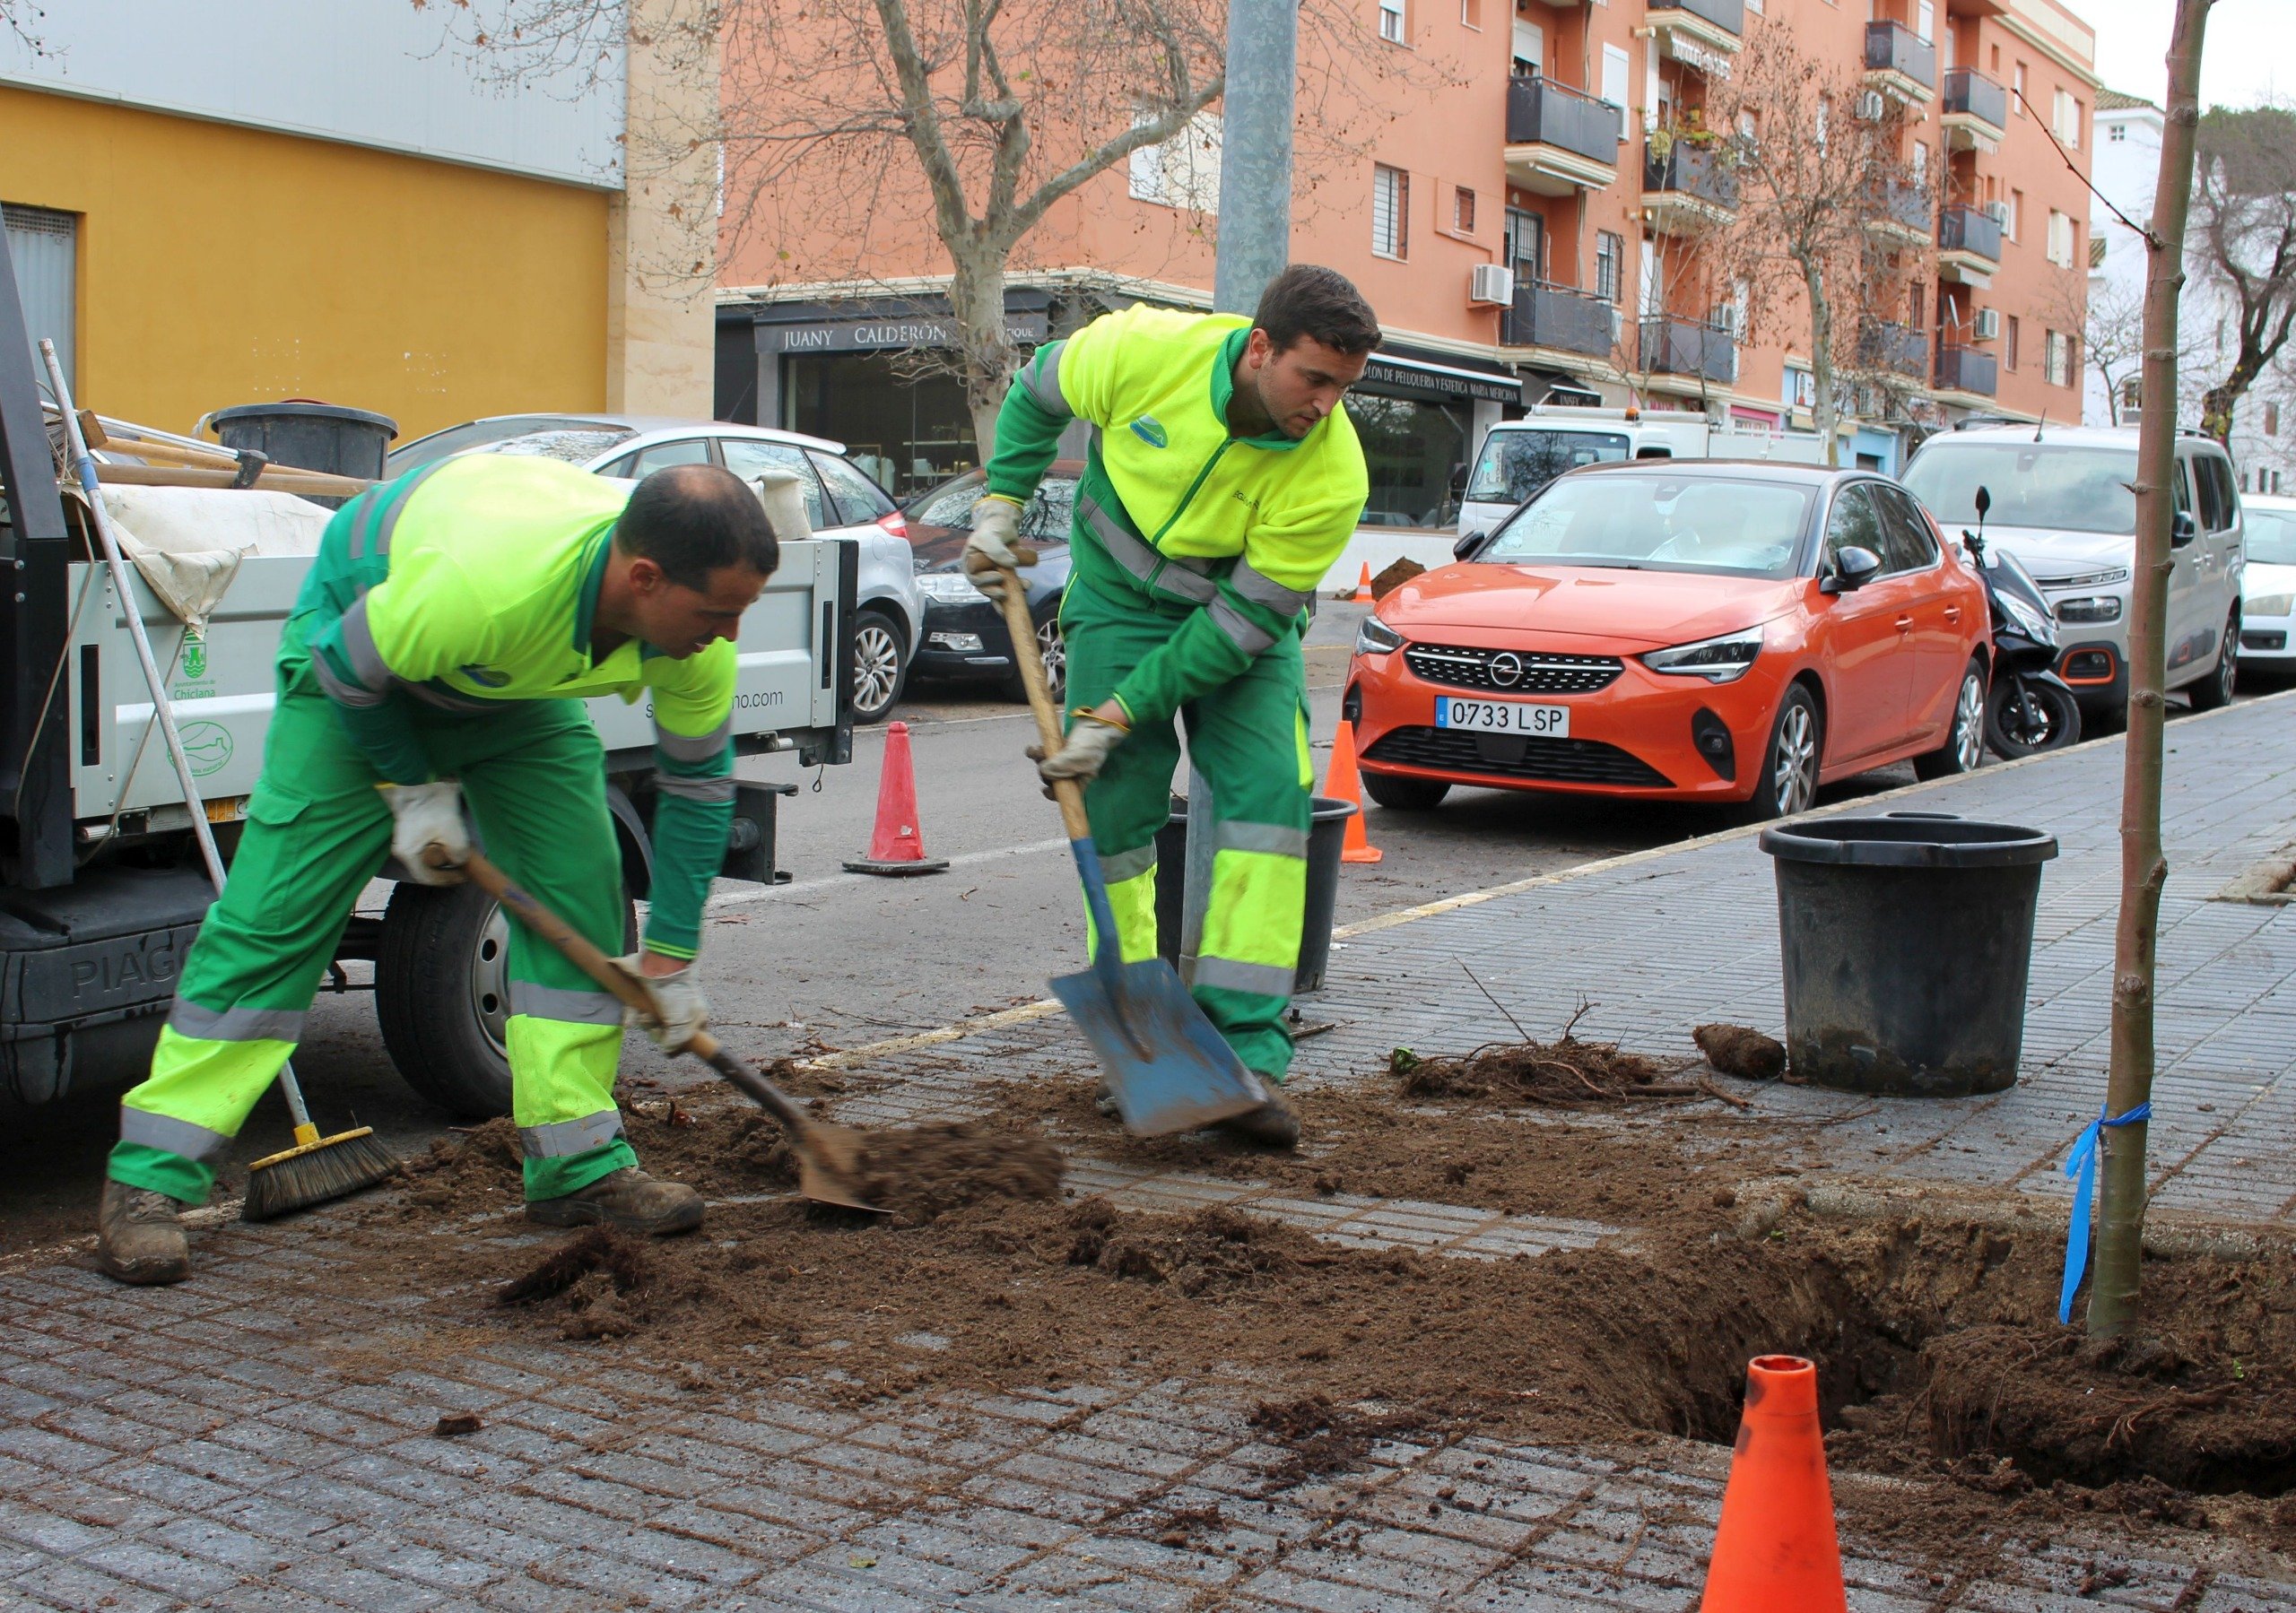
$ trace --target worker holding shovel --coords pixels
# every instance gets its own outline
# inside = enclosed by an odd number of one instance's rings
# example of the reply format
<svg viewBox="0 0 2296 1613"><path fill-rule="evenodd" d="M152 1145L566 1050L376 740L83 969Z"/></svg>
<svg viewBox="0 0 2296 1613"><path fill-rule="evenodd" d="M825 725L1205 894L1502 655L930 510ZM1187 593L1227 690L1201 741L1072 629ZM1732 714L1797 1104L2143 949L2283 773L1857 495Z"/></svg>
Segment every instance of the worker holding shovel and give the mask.
<svg viewBox="0 0 2296 1613"><path fill-rule="evenodd" d="M448 459L365 492L335 515L283 635L265 759L227 884L190 951L146 1081L127 1094L100 1213L99 1266L128 1283L180 1281L190 1270L178 1207L206 1199L218 1160L301 1036L304 1017L357 896L392 855L406 878L452 884L468 851L465 801L493 860L593 943L618 952L623 941L621 864L605 798L602 743L579 700L610 693L652 703L657 785L650 911L642 950L623 963L644 981L653 1011L639 1021L666 1051L682 1049L708 1022L693 970L702 906L724 854L735 794L731 724L737 626L778 563L778 538L755 490L720 468L681 464L631 486L544 458L480 455ZM507 1036L529 1218L550 1227L604 1223L653 1235L691 1230L703 1216L699 1193L639 1170L612 1095L623 1027L624 1005L512 917Z"/></svg>
<svg viewBox="0 0 2296 1613"><path fill-rule="evenodd" d="M1086 780L1085 803L1124 961L1155 958L1156 831L1165 823L1179 747L1174 717L1186 721L1191 755L1213 790L1216 836L1212 883L1191 994L1242 1062L1267 1088L1267 1102L1222 1123L1256 1143L1292 1147L1299 1126L1279 1088L1293 1052L1285 1019L1300 944L1312 780L1300 642L1313 591L1353 533L1369 492L1363 453L1340 401L1381 339L1376 316L1353 286L1330 269L1295 264L1269 282L1253 319L1135 307L1100 318L1031 356L1002 405L985 497L977 503L964 566L977 586L1001 594L1007 570L1036 558L1017 542L1019 517L1074 419L1093 427L1071 532L1073 574L1061 610L1072 708L1061 748L1039 761L1045 780Z"/></svg>

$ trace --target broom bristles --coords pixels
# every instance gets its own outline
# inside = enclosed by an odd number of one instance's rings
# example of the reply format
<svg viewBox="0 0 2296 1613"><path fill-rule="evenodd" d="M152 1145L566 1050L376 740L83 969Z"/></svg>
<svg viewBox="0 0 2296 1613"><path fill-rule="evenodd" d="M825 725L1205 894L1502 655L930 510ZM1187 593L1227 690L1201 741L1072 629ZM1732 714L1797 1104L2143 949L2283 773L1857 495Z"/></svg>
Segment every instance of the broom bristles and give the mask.
<svg viewBox="0 0 2296 1613"><path fill-rule="evenodd" d="M250 1168L242 1210L243 1221L262 1221L358 1192L400 1174L404 1164L369 1131L361 1130L265 1160Z"/></svg>

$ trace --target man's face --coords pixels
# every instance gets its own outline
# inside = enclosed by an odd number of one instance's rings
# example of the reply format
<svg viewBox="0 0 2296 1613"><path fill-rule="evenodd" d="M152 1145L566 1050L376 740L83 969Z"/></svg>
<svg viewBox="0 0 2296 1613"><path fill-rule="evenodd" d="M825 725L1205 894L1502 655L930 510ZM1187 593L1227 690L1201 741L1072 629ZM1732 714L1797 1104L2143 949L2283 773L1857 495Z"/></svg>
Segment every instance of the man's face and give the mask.
<svg viewBox="0 0 2296 1613"><path fill-rule="evenodd" d="M638 637L664 655L681 660L698 654L719 639L735 639L743 613L761 594L769 578L744 563L720 568L707 573L707 587L694 590L671 580L653 560L639 556L630 563L631 593L638 622Z"/></svg>
<svg viewBox="0 0 2296 1613"><path fill-rule="evenodd" d="M1257 391L1262 405L1280 430L1295 440L1304 438L1316 425L1338 407L1343 394L1361 377L1370 355L1345 355L1306 335L1279 352L1265 331L1254 329L1245 356L1246 374Z"/></svg>

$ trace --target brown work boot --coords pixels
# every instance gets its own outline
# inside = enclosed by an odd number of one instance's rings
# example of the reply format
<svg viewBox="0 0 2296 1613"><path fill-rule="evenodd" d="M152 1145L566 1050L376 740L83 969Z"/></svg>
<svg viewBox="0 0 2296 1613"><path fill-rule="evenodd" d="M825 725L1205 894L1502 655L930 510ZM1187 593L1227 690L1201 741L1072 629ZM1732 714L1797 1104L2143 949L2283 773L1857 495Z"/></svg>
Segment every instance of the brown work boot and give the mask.
<svg viewBox="0 0 2296 1613"><path fill-rule="evenodd" d="M187 1236L178 1218L181 1205L175 1200L160 1192L108 1179L100 1202L97 1262L100 1270L120 1282L135 1285L170 1284L187 1279L191 1270Z"/></svg>
<svg viewBox="0 0 2296 1613"><path fill-rule="evenodd" d="M660 1236L691 1231L700 1224L706 1206L700 1194L686 1184L654 1179L641 1168L622 1167L571 1193L555 1198L527 1201L526 1218L550 1227L576 1227L604 1223L644 1235Z"/></svg>
<svg viewBox="0 0 2296 1613"><path fill-rule="evenodd" d="M1284 1150L1295 1149L1300 1137L1298 1119L1276 1081L1262 1076L1261 1083L1268 1097L1258 1107L1218 1122L1220 1128L1255 1146Z"/></svg>

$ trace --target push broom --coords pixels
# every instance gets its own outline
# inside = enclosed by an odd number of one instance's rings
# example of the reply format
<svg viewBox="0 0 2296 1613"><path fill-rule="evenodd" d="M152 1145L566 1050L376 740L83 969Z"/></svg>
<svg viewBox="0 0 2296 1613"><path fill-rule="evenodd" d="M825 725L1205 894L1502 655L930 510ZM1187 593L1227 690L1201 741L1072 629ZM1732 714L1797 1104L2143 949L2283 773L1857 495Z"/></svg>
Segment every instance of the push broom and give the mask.
<svg viewBox="0 0 2296 1613"><path fill-rule="evenodd" d="M312 1122L290 1064L283 1063L277 1078L293 1123L294 1146L251 1164L241 1218L257 1222L349 1195L399 1174L403 1165L365 1126L324 1138ZM43 338L39 344L66 437L66 443L125 616L210 880L220 898L224 889L225 872L168 694L135 598L130 572L100 495L97 469L85 440L52 341Z"/></svg>

